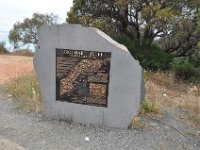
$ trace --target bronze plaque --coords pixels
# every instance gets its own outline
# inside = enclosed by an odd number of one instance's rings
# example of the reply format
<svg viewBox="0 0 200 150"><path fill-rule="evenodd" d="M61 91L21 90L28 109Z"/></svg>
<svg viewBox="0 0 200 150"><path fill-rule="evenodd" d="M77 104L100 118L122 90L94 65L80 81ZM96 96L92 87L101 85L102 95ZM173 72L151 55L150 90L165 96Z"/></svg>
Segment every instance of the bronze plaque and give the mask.
<svg viewBox="0 0 200 150"><path fill-rule="evenodd" d="M110 66L111 54L112 53L108 52L86 51L82 50L57 49L56 50L56 100L60 101L64 101L74 103L90 105L98 106L107 107L108 88L109 80L109 74Z"/></svg>

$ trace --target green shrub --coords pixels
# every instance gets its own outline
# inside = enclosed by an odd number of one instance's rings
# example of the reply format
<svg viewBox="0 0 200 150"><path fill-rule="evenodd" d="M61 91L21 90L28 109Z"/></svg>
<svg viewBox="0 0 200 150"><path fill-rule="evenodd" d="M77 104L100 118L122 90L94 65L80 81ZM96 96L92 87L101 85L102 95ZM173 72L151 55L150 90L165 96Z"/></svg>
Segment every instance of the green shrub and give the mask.
<svg viewBox="0 0 200 150"><path fill-rule="evenodd" d="M165 70L170 69L170 64L173 60L174 57L173 56L168 54L163 51L157 46L153 44L145 43L147 44L140 45L140 42L134 40L126 37L125 36L121 36L116 40L120 43L125 45L128 49L134 58L140 61L141 66L146 69L151 70Z"/></svg>
<svg viewBox="0 0 200 150"><path fill-rule="evenodd" d="M0 42L0 54L5 54L9 53L9 52L6 47L5 45L7 44L4 42Z"/></svg>
<svg viewBox="0 0 200 150"><path fill-rule="evenodd" d="M122 44L125 45L133 56L134 57L137 59L139 59L139 52L137 47L139 47L139 42L138 42L133 39L128 38L125 36L121 36L117 38L117 41ZM134 55L135 54L137 55Z"/></svg>
<svg viewBox="0 0 200 150"><path fill-rule="evenodd" d="M151 46L142 48L143 53L143 57L141 59L141 65L145 68L151 70L168 70L170 67L170 63L172 62L173 58L173 56L168 54L164 52L159 48L153 45Z"/></svg>
<svg viewBox="0 0 200 150"><path fill-rule="evenodd" d="M190 61L193 65L194 64L195 67L199 67L200 65L200 46L199 48L195 50L195 51L189 58L189 63Z"/></svg>
<svg viewBox="0 0 200 150"><path fill-rule="evenodd" d="M175 59L173 63L172 64L172 68L174 71L176 79L177 78L185 80L191 82L195 82L199 80L200 76L200 69L196 67L192 63L188 61L188 59L183 58L181 59Z"/></svg>

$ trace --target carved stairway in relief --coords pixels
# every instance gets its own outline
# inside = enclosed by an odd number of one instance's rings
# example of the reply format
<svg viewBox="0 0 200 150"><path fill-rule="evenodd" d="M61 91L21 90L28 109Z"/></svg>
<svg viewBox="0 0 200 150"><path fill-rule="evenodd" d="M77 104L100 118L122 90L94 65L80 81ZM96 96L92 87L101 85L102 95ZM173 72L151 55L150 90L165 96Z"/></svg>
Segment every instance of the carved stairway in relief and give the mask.
<svg viewBox="0 0 200 150"><path fill-rule="evenodd" d="M85 72L95 72L99 70L106 60L94 60L88 59L84 59L80 61L77 66L73 67L75 68L69 72L67 77L60 80L60 95L63 96L68 93L70 93L73 89L75 85L74 81L79 77L79 75Z"/></svg>

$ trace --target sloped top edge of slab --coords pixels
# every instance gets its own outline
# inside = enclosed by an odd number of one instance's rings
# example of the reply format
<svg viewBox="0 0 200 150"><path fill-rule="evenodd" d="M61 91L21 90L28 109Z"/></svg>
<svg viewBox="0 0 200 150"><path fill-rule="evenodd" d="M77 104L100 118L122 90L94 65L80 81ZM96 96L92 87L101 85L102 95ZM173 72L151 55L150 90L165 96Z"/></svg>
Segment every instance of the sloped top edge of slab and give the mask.
<svg viewBox="0 0 200 150"><path fill-rule="evenodd" d="M127 48L126 49L126 45L125 47L124 45L117 42L110 37L106 34L100 30L96 28L90 27L94 29L95 29L96 33L98 34L105 39L114 45L120 48L121 49L126 51L129 52Z"/></svg>
<svg viewBox="0 0 200 150"><path fill-rule="evenodd" d="M92 30L103 38L107 40L108 42L121 49L129 53L130 53L126 46L117 42L118 41L113 40L112 38L102 31L94 27L89 27L83 26L79 24L72 24L62 23L64 24L59 24L48 26L50 25L43 25L40 30L43 28L47 28L45 27L49 28L54 27L58 26L56 27L63 26L67 26L71 27L69 26L76 28L80 28Z"/></svg>

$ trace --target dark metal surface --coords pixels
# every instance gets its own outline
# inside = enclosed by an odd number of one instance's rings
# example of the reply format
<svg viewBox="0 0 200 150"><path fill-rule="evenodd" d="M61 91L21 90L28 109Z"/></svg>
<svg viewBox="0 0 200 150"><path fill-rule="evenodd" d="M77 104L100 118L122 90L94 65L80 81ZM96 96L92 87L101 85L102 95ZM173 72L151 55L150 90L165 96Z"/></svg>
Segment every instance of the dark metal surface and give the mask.
<svg viewBox="0 0 200 150"><path fill-rule="evenodd" d="M111 57L111 53L109 52L86 51L80 50L56 49L56 100L60 101L64 101L74 103L90 105L97 106L107 107L107 103L109 78L110 63Z"/></svg>

